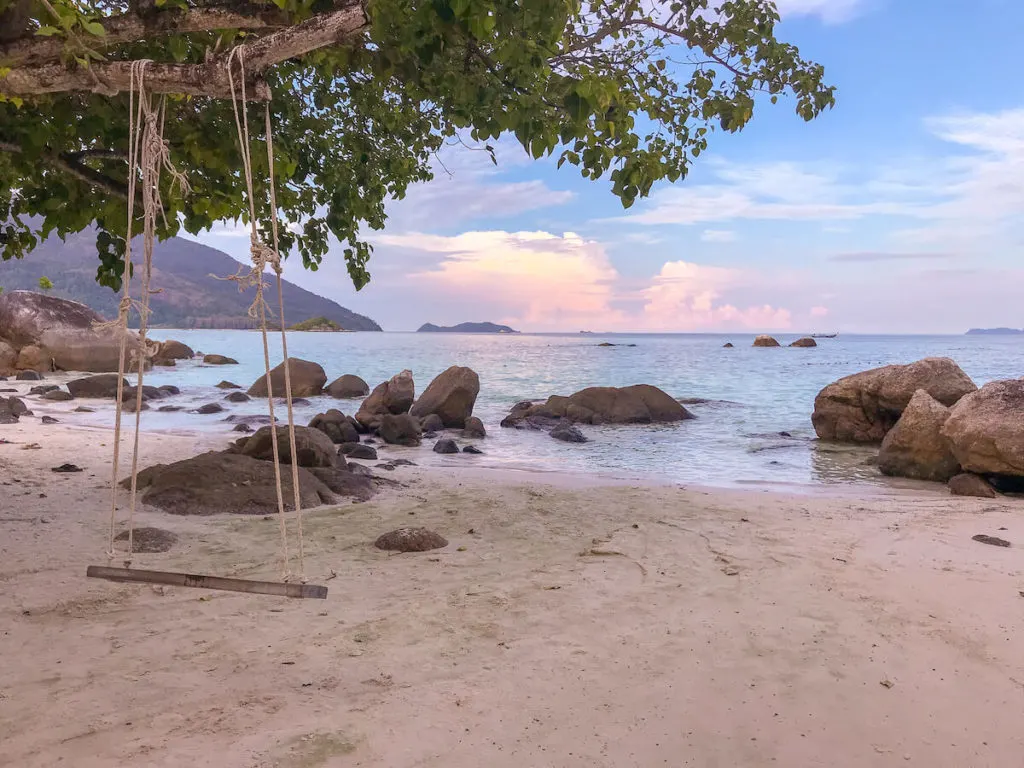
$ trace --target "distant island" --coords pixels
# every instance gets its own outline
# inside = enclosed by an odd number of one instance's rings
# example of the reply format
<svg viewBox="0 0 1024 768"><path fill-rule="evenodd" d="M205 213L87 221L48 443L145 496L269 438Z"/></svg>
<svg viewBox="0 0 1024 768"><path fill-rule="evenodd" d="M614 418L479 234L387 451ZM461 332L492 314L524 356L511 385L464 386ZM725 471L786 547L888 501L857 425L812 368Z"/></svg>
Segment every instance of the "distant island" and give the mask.
<svg viewBox="0 0 1024 768"><path fill-rule="evenodd" d="M340 332L345 330L337 322L322 316L303 321L290 326L289 330L295 331L318 332Z"/></svg>
<svg viewBox="0 0 1024 768"><path fill-rule="evenodd" d="M1024 334L1024 330L1004 327L999 327L995 328L973 328L968 330L966 335L1017 335Z"/></svg>
<svg viewBox="0 0 1024 768"><path fill-rule="evenodd" d="M234 274L246 266L219 250L180 237L172 237L156 244L153 267L153 287L161 290L150 297L150 327L193 329L251 329L259 324L248 315L254 292L241 293L234 281L213 279L212 274L222 277ZM38 290L39 276L46 275L52 282L51 295L81 302L108 318L117 317L120 295L94 281L98 262L95 229L89 228L62 241L56 234L52 235L27 258L3 262L0 268L0 287L6 290ZM330 300L284 280L283 285L286 322L329 320L347 331L381 331L380 326L371 319L351 311ZM290 259L285 275L301 273L297 258L294 265ZM275 287L268 298L276 313L277 296Z"/></svg>
<svg viewBox="0 0 1024 768"><path fill-rule="evenodd" d="M488 322L465 322L452 326L438 326L431 323L427 323L421 326L417 332L439 332L462 333L485 333L512 334L520 332L506 326Z"/></svg>

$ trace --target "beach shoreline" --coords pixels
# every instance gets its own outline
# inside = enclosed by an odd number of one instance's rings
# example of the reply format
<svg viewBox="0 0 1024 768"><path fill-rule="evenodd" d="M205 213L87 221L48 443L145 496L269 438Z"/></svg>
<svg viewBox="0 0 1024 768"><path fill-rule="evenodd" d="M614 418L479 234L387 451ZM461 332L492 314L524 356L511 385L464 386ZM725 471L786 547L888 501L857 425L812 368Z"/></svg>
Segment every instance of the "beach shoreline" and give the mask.
<svg viewBox="0 0 1024 768"><path fill-rule="evenodd" d="M605 482L555 474L405 466L383 474L399 483L368 502L317 509L305 514L306 576L329 587L328 600L295 600L181 588L114 584L83 577L88 564L106 564L111 434L29 421L6 427L3 435L41 448L0 445L6 487L2 514L0 726L4 767L125 765L296 768L303 766L648 766L653 765L1010 766L1024 750L1018 718L1024 687L1020 502L907 492L852 497ZM136 555L134 567L266 579L280 578L277 517L177 517L141 506L134 524L172 531L179 541L168 553ZM419 524L445 535L450 546L431 552L392 556L371 546L381 532ZM222 446L203 436L143 434L140 467ZM979 532L1007 538L1012 548L986 546L970 539ZM58 476L49 469L68 460L86 471Z"/></svg>

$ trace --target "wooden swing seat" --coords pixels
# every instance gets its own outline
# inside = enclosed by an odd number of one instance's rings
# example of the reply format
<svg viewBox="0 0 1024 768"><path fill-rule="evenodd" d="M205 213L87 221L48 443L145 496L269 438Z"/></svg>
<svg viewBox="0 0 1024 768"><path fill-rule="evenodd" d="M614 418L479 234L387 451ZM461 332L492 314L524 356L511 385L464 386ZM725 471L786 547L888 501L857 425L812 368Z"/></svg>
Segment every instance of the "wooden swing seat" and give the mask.
<svg viewBox="0 0 1024 768"><path fill-rule="evenodd" d="M109 581L120 582L145 583L271 595L294 598L326 599L328 590L327 586L298 583L260 581L224 577L92 565L87 568L87 577L104 579Z"/></svg>

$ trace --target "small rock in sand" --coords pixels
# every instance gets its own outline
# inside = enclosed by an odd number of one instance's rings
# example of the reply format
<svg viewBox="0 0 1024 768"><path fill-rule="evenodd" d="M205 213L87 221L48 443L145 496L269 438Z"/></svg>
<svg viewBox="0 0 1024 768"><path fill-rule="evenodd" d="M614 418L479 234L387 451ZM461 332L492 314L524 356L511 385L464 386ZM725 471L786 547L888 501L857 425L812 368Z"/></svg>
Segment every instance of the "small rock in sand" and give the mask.
<svg viewBox="0 0 1024 768"><path fill-rule="evenodd" d="M1004 539L983 534L979 534L972 537L972 540L982 543L1000 547L1010 547L1011 543Z"/></svg>
<svg viewBox="0 0 1024 768"><path fill-rule="evenodd" d="M74 464L69 463L65 463L61 465L53 468L50 470L56 473L76 473L84 471L83 469Z"/></svg>
<svg viewBox="0 0 1024 768"><path fill-rule="evenodd" d="M479 455L482 455L484 452L473 445L466 445L462 450L463 453Z"/></svg>
<svg viewBox="0 0 1024 768"><path fill-rule="evenodd" d="M91 413L95 412L95 409L84 406L79 406L74 409L75 412L84 413Z"/></svg>
<svg viewBox="0 0 1024 768"><path fill-rule="evenodd" d="M384 534L375 541L375 547L382 550L404 552L423 552L448 546L448 541L440 535L425 528L410 528L406 527L394 530Z"/></svg>
<svg viewBox="0 0 1024 768"><path fill-rule="evenodd" d="M45 415L41 419L41 424L53 424L60 423L58 419Z"/></svg>
<svg viewBox="0 0 1024 768"><path fill-rule="evenodd" d="M139 527L132 532L132 553L159 553L169 551L179 538L172 532L153 527ZM115 537L115 541L126 542L129 538L129 531L123 531Z"/></svg>

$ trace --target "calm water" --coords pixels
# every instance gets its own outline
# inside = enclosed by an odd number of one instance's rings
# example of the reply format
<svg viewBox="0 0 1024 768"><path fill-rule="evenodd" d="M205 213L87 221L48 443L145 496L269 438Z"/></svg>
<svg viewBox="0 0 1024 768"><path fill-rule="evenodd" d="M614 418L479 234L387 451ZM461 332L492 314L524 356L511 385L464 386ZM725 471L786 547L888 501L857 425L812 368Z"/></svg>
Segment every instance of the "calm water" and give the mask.
<svg viewBox="0 0 1024 768"><path fill-rule="evenodd" d="M1024 375L1024 337L926 336L850 336L820 340L818 348L751 348L752 335L475 335L394 333L290 333L289 353L322 364L331 380L344 373L356 373L373 386L404 368L413 370L418 394L435 374L454 364L470 366L481 376L481 390L475 411L488 428L488 437L480 443L485 456L436 456L427 445L401 453L423 464L453 464L473 461L480 465L579 472L601 472L622 476L703 484L883 482L866 460L870 453L816 444L809 419L815 394L828 383L844 375L885 364L910 362L928 356L952 356L977 383ZM668 426L584 427L591 443L567 446L541 433L502 429L497 425L514 402L573 392L592 385L622 386L637 383L653 384L679 398L706 398L712 402L688 406L698 419ZM263 372L261 339L255 331L154 331L155 338L176 338L203 352L227 354L241 361L239 366L208 367L189 362L147 374L147 383L179 385L184 393L174 401L189 408L224 397L213 385L226 378L246 387ZM147 412L142 415L147 429L208 430L231 434L224 413L208 416ZM297 411L305 423L316 413L333 406L353 414L359 402L317 398ZM255 401L238 405L223 403L233 413L265 413L265 404ZM99 422L113 421L109 410L89 417ZM637 346L597 347L602 340ZM727 340L737 345L732 349L721 348ZM786 345L796 336L779 336ZM279 347L272 364L281 362Z"/></svg>

